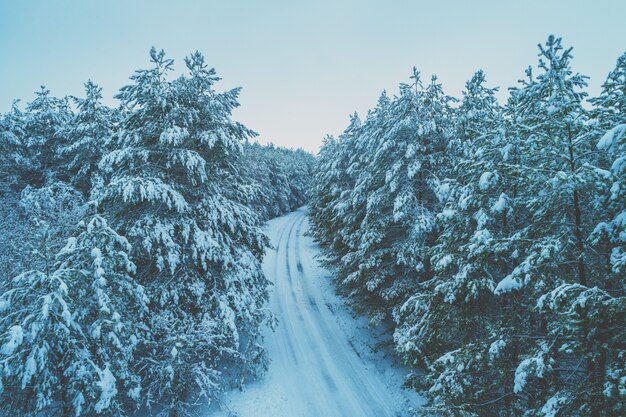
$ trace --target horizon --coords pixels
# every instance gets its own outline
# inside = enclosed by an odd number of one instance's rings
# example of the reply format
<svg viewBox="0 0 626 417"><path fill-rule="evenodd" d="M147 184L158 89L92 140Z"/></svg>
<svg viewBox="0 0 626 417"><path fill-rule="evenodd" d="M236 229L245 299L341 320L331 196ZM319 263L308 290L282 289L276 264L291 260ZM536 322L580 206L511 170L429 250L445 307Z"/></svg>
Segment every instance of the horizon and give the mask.
<svg viewBox="0 0 626 417"><path fill-rule="evenodd" d="M5 64L0 69L1 112L7 112L16 98L24 104L32 100L40 85L44 85L56 96L83 96L83 83L90 79L103 88L104 102L110 106L118 103L113 97L137 69L149 67L148 51L153 45L175 60L174 75L184 72L183 58L196 50L204 54L208 65L215 68L221 80L215 86L217 92L241 86L240 107L234 111L234 118L259 134L258 142L316 152L327 134L338 136L348 124L349 115L356 112L362 117L373 107L382 91L395 95L401 82L408 82L412 67L416 66L425 80L436 74L446 94L459 97L466 81L479 69L484 70L489 86L499 87L498 98L503 102L526 68L537 64L537 44L545 42L550 33L563 38L564 47L574 47L573 70L590 77L588 91L591 96L598 94L602 83L625 49L626 29L619 21L626 11L626 4L614 4L610 1L592 2L552 2L546 5L534 0L519 11L517 6L485 1L470 4L454 1L433 4L395 0L389 3L347 1L298 4L274 0L261 5L249 0L228 3L187 1L170 9L165 2L136 2L129 4L119 1L94 6L72 0L64 10L56 4L38 1L0 5L0 22L6 35L0 38L0 56ZM558 21L552 18L557 11L560 17ZM40 41L45 36L49 44Z"/></svg>

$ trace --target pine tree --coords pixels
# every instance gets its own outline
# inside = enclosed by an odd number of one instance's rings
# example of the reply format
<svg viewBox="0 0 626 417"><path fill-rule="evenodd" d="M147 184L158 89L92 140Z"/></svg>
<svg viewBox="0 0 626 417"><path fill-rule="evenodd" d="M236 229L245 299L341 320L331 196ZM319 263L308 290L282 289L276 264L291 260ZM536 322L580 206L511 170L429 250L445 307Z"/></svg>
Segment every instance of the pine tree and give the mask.
<svg viewBox="0 0 626 417"><path fill-rule="evenodd" d="M23 181L26 176L25 174L31 162L26 158L25 152L24 127L24 113L18 108L19 101L14 101L10 112L3 115L0 121L0 175L4 186L14 188L19 188L24 186Z"/></svg>
<svg viewBox="0 0 626 417"><path fill-rule="evenodd" d="M528 300L536 300L536 310L522 305L518 313L537 321L531 326L529 336L537 338L537 343L525 353L520 352L520 361L515 373L514 393L521 397L523 406L529 410L558 412L570 415L607 416L602 395L606 363L595 361L606 353L605 337L599 329L608 324L600 321L611 303L603 292L607 270L605 261L593 251L587 240L599 218L595 209L598 199L597 184L602 181L602 174L589 166L594 152L588 113L583 106L585 77L573 73L570 67L571 48L564 49L559 38L550 35L544 47L540 45L539 74L535 79L528 70L528 80L511 93L517 97L517 118L512 124L519 146L521 180L519 184L521 202L527 211L515 235L516 248L522 256L513 271L500 282L495 291L505 297L510 289L519 288ZM574 361L580 361L578 368L570 366Z"/></svg>
<svg viewBox="0 0 626 417"><path fill-rule="evenodd" d="M53 259L48 246L48 231L43 224L40 230L40 246L35 253L43 258L45 269L28 271L14 278L0 298L3 314L0 327L4 340L1 350L1 395L4 403L15 413L54 412L61 415L73 416L101 414L105 412L109 415L127 415L129 396L137 402L141 381L131 368L133 353L143 331L140 324L145 310L145 295L130 275L135 268L128 255L130 248L127 241L109 228L103 218L97 215L80 225L81 231L76 238L69 239L67 244Z"/></svg>
<svg viewBox="0 0 626 417"><path fill-rule="evenodd" d="M358 271L353 274L354 279L365 280L363 292L375 292L382 302L383 311L379 310L378 317L387 316L391 306L398 305L412 287L420 280L426 280L430 274L429 258L426 252L434 237L434 216L437 200L434 187L443 168L441 154L445 153L448 128L446 124L449 98L444 95L435 77L427 88L422 91L418 72L414 68L413 85L401 84L400 95L391 102L382 122L373 128L380 132L377 143L367 152L372 156L366 169L369 175L363 176L357 181L357 187L368 191L366 213L361 226L359 248L355 255L359 262Z"/></svg>
<svg viewBox="0 0 626 417"><path fill-rule="evenodd" d="M448 179L440 181L436 193L446 206L438 211L437 226L441 231L434 246L430 250L433 264L431 277L416 286L410 297L398 310L396 317L398 324L395 334L397 348L412 367L427 367L427 374L411 374L407 382L429 393L430 405L424 408L424 413L459 416L483 415L469 403L478 404L502 395L501 388L506 376L506 372L494 372L492 368L507 359L499 349L505 345L505 335L499 332L493 292L497 283L494 279L512 259L508 257L514 249L507 245L509 216L512 209L512 197L508 195L505 168L512 156L511 147L502 131L503 116L495 96L495 89L486 88L484 74L480 70L466 85L461 105L456 114L456 136L448 144L449 154L458 159L453 170L447 171Z"/></svg>
<svg viewBox="0 0 626 417"><path fill-rule="evenodd" d="M49 90L42 86L40 91L36 92L36 98L27 105L24 115L23 134L22 139L23 155L27 159L26 170L23 174L23 179L29 186L40 187L47 183L58 179L59 170L58 150L62 142L59 131L71 117L71 111L66 98L61 99L51 96Z"/></svg>
<svg viewBox="0 0 626 417"><path fill-rule="evenodd" d="M602 173L608 172L608 190L606 190L607 200L599 209L604 211L603 217L607 220L598 224L594 232L594 237L597 243L603 238L608 240L610 248L610 261L614 274L626 269L626 241L624 233L626 223L626 180L626 53L618 59L615 69L608 76L603 86L601 95L591 100L595 107L594 114L598 123L598 132L601 137L597 144L598 148L609 153L609 162L606 167L599 167Z"/></svg>
<svg viewBox="0 0 626 417"><path fill-rule="evenodd" d="M266 146L255 143L245 143L243 158L245 162L242 167L245 182L248 186L245 192L247 203L263 221L289 212L305 204L310 186L314 160L313 155L300 149L295 150L275 147L272 143Z"/></svg>
<svg viewBox="0 0 626 417"><path fill-rule="evenodd" d="M113 136L115 116L115 112L102 104L102 89L91 81L86 81L85 86L85 98L74 98L78 111L63 127L59 133L64 143L59 150L59 158L64 162L68 182L72 184L88 198L92 190L102 182L97 166L106 148L106 144Z"/></svg>
<svg viewBox="0 0 626 417"><path fill-rule="evenodd" d="M351 157L357 158L361 156L355 151L356 143L362 123L356 113L351 116L349 126L338 139L328 136L324 140L323 145L320 150L316 163L313 198L310 204L312 215L312 220L317 226L313 231L316 238L320 241L329 246L325 251L327 256L334 258L335 264L340 256L335 257L335 252L343 251L345 244L341 243L341 237L338 232L345 213L352 206L341 200L354 186L354 178L357 174L357 164L348 165Z"/></svg>
<svg viewBox="0 0 626 417"><path fill-rule="evenodd" d="M263 350L258 343L261 325L267 318L267 282L259 268L265 240L257 226L258 217L241 203L242 182L239 168L242 143L254 133L229 118L237 104L238 89L220 93L214 92L213 85L218 79L213 69L207 68L201 55L196 53L186 60L189 76L170 81L166 78L174 63L154 48L151 52L152 69L138 71L132 78L134 84L122 88L118 96L126 110L114 150L103 158L101 166L111 175L100 200L102 205L133 244L138 268L138 279L148 290L151 308L151 340L143 355L148 403L154 401L164 406L166 412L185 414L191 404L202 398L209 401L216 397L224 385L223 365L230 364L235 368L253 370L263 363Z"/></svg>
<svg viewBox="0 0 626 417"><path fill-rule="evenodd" d="M592 304L588 309L588 317L585 330L598 334L597 338L601 342L600 349L595 346L582 346L583 355L592 353L591 360L597 363L593 382L596 387L595 395L591 400L608 415L624 413L626 408L619 397L626 387L626 354L622 342L625 338L623 322L626 316L626 287L622 277L626 266L626 166L626 53L618 58L615 69L610 72L603 86L600 96L590 100L594 105L593 113L597 121L596 129L600 138L596 146L607 158L599 158L592 167L607 181L599 182L601 198L594 208L599 214L600 220L590 236L594 249L606 255L608 267L595 289L575 288L571 297L575 299L575 305ZM581 331L571 324L578 323L577 310L571 310L566 329L572 331Z"/></svg>

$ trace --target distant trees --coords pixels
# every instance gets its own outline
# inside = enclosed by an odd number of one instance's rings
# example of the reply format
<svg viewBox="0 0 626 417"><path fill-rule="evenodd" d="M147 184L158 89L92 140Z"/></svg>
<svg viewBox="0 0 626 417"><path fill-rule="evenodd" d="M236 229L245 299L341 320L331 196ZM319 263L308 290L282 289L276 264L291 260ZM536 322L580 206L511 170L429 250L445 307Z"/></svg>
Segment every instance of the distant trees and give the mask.
<svg viewBox="0 0 626 417"><path fill-rule="evenodd" d="M263 146L257 143L246 142L243 147L244 160L248 162L242 168L242 175L247 178L246 183L250 185L247 194L252 209L265 220L284 214L304 205L308 200L308 195L311 184L314 161L314 156L300 149L294 151L283 148L278 148L273 145Z"/></svg>
<svg viewBox="0 0 626 417"><path fill-rule="evenodd" d="M393 318L397 351L414 370L405 383L425 393L430 401L420 413L444 416L613 416L625 414L626 292L624 273L626 222L624 191L626 135L626 76L623 55L605 82L601 95L586 102L586 78L571 70L571 48L564 48L560 39L552 36L540 47L538 73L529 68L521 85L512 89L508 102L501 107L480 70L467 84L459 105L444 95L436 82L423 89L415 70L410 85L401 85L399 97L383 97L362 123L354 117L343 135L326 140L320 152L310 206L317 239L323 244L329 265L335 269L339 290L351 297L357 309L369 313L375 321Z"/></svg>
<svg viewBox="0 0 626 417"><path fill-rule="evenodd" d="M198 52L185 59L187 74L172 79L173 62L161 51L150 51L151 68L137 71L118 94L121 106L115 110L102 104L101 88L89 80L85 85L85 98L57 99L43 87L24 112L17 105L0 119L0 173L0 211L7 220L1 227L3 246L0 251L2 290L0 294L0 401L11 415L129 415L146 406L163 416L189 416L194 405L218 400L223 390L264 369L266 361L260 331L272 316L267 307L268 283L259 266L268 241L260 229L264 221L306 204L314 157L305 152L247 143L256 134L230 117L238 102L239 89L218 93L213 86L219 79Z"/></svg>

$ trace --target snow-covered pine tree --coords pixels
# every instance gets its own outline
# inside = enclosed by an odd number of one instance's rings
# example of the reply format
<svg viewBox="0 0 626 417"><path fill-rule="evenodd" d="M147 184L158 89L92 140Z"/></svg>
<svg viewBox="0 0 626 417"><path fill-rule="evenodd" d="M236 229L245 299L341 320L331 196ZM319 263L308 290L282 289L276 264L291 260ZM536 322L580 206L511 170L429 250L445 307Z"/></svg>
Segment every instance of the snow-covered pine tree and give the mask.
<svg viewBox="0 0 626 417"><path fill-rule="evenodd" d="M398 327L395 333L397 346L411 367L427 366L426 375L414 372L407 382L428 391L430 402L424 414L447 416L608 416L624 414L624 327L623 266L624 149L623 62L610 74L601 97L594 100L593 120L583 105L585 78L571 71L571 49L564 50L559 39L552 36L540 48L539 76L534 77L531 68L521 86L514 89L503 112L480 72L472 79L453 121L458 133L446 143L454 171L437 161L442 181L432 183L432 192L446 203L435 224L441 231L436 245L431 249L432 279L417 283L406 303L395 307ZM351 127L339 140L328 139L320 151L311 206L315 237L322 243L327 260L335 270L339 291L363 302L363 254L360 242L384 238L391 229L376 226L377 213L384 219L391 186L383 193L379 172L390 168L381 158L386 151L400 168L407 157L381 146L392 131L385 128L401 117L393 109L397 102L384 96L363 123ZM396 277L397 264L373 262L376 274ZM380 246L381 252L394 253L395 239Z"/></svg>
<svg viewBox="0 0 626 417"><path fill-rule="evenodd" d="M401 84L399 97L394 97L382 119L372 125L366 122L367 128L378 132L371 135L370 146L365 152L368 157L364 171L368 174L359 176L355 190L366 191L364 217L357 233L358 246L351 256L356 262L346 281L358 286L354 291L360 307L372 315L374 322L379 322L388 317L389 308L393 305L398 292L404 293L403 284L408 283L411 287L416 281L415 273L425 268L418 257L406 257L407 241L412 233L411 214L418 210L422 210L422 222L413 223L416 229L423 225L425 234L429 232L432 224L429 219L427 206L418 201L414 181L417 170L408 167L417 152L416 147L422 145L419 134L422 128L419 111L424 99L418 72L414 70L414 85ZM414 249L418 250L416 241Z"/></svg>
<svg viewBox="0 0 626 417"><path fill-rule="evenodd" d="M14 273L6 278L10 278L26 270L40 270L44 268L43 257L29 256L30 248L39 244L38 230L42 222L46 225L47 233L46 241L49 252L54 254L64 246L68 238L76 232L78 223L86 214L83 195L69 184L55 180L40 188L32 187L28 185L19 193L19 200L11 209L19 224L15 225L13 233L23 233L22 239L15 239L8 230L10 238L8 247L14 247L16 262Z"/></svg>
<svg viewBox="0 0 626 417"><path fill-rule="evenodd" d="M617 415L626 413L626 406L623 399L626 388L626 349L622 343L626 338L626 328L622 325L626 319L626 282L623 278L626 271L626 53L619 57L615 69L610 72L603 86L600 96L591 100L601 136L596 146L608 154L608 186L602 189L605 198L598 208L600 220L590 237L594 246L608 255L610 270L606 272L599 288L590 289L574 288L577 304L592 302L590 321L593 323L589 332L599 332L598 338L603 342L602 348L594 351L591 359L598 363L594 381L596 388L595 396L589 401L597 401L606 415ZM576 314L571 314L570 323L578 323ZM570 325L567 330L580 331L575 327Z"/></svg>
<svg viewBox="0 0 626 417"><path fill-rule="evenodd" d="M22 248L23 241L14 237L19 236L24 236L28 234L29 226L24 220L20 211L16 209L19 205L21 191L24 186L21 175L28 164L28 160L24 157L23 136L23 125L24 121L23 114L18 106L18 102L14 101L10 112L0 115L0 216L3 220L0 224L0 241L5 242L0 247L0 285L24 270L21 265L28 261L28 254Z"/></svg>
<svg viewBox="0 0 626 417"><path fill-rule="evenodd" d="M244 174L248 180L248 189L246 193L249 199L247 204L259 215L260 219L266 220L274 217L274 213L278 212L275 207L275 198L277 191L274 187L270 177L275 172L269 168L269 155L264 146L257 142L251 143L244 143L243 153L246 162L243 167Z"/></svg>
<svg viewBox="0 0 626 417"><path fill-rule="evenodd" d="M59 404L59 414L75 415L72 403L78 393L72 391L65 383L65 371L71 361L76 360L78 353L72 347L79 346L72 320L72 312L68 304L68 286L63 277L54 270L54 255L48 248L48 231L45 224L40 222L37 239L39 244L32 254L42 258L42 262L46 269L26 271L4 285L0 303L1 310L0 331L2 342L0 353L1 396L4 410L14 415L23 415L34 414Z"/></svg>
<svg viewBox="0 0 626 417"><path fill-rule="evenodd" d="M243 164L243 173L250 188L246 194L251 198L248 204L264 221L289 212L306 203L310 186L314 160L313 155L300 149L295 150L277 147L272 144L263 146L258 143L246 143L244 147Z"/></svg>
<svg viewBox="0 0 626 417"><path fill-rule="evenodd" d="M384 309L381 303L375 300L377 296L369 292L358 274L361 261L358 254L361 237L365 231L360 227L365 216L367 204L369 178L371 174L367 169L371 154L377 143L380 129L376 127L384 120L390 101L385 91L380 97L376 108L368 112L366 119L362 123L356 114L351 117L349 126L339 137L336 144L337 154L327 174L331 182L331 199L320 215L326 219L325 227L328 241L322 243L326 246L325 255L327 265L336 271L336 276L339 292L351 298L354 307L359 311L368 313L372 316L385 317Z"/></svg>
<svg viewBox="0 0 626 417"><path fill-rule="evenodd" d="M608 154L609 160L606 167L599 167L608 170L609 188L606 193L608 198L604 206L597 208L603 211L602 216L604 220L596 226L594 233L594 239L598 244L602 240L608 241L610 261L614 274L626 270L626 125L626 53L619 57L615 69L610 72L603 86L600 96L590 100L594 105L594 115L597 121L597 126L600 137L597 147ZM617 280L613 288L618 289L620 285ZM623 295L624 289L622 284L621 291Z"/></svg>
<svg viewBox="0 0 626 417"><path fill-rule="evenodd" d="M370 144L370 138L364 134L364 125L355 112L350 118L350 123L337 140L331 137L326 138L316 165L316 183L311 204L312 220L316 225L315 238L323 245L325 258L324 263L336 272L335 278L339 284L353 271L355 266L353 253L357 251L358 239L357 231L362 220L365 207L365 195L354 188L358 177L368 174L363 169L367 156L366 150ZM370 123L389 101L383 92L376 110L369 112L367 119ZM339 290L346 294L350 294L350 285L339 285ZM358 295L357 291L352 295Z"/></svg>
<svg viewBox="0 0 626 417"><path fill-rule="evenodd" d="M39 271L31 270L19 275L6 285L0 299L1 312L0 329L3 344L0 350L0 395L6 411L16 415L37 415L41 412L67 416L101 415L123 416L132 411L131 400L137 402L141 384L131 365L132 355L145 330L141 327L142 317L145 312L145 294L131 276L135 268L128 255L129 243L110 228L102 217L95 215L80 224L80 232L77 237L69 239L67 245L53 258L48 245L48 231L43 223L40 231L39 246L34 254L42 257L45 268Z"/></svg>
<svg viewBox="0 0 626 417"><path fill-rule="evenodd" d="M344 249L339 233L335 233L340 229L339 225L343 219L343 215L352 206L340 200L354 187L354 179L348 172L350 158L358 156L355 150L361 124L359 117L356 113L351 116L349 125L338 139L329 136L325 138L316 161L314 183L311 201L309 205L311 213L311 220L317 226L313 231L315 238L327 247L324 253L336 261L335 252ZM352 164L350 172L355 174L357 164Z"/></svg>
<svg viewBox="0 0 626 417"><path fill-rule="evenodd" d="M456 132L455 139L450 141L449 153L455 158L454 170L446 172L451 177L441 182L435 192L446 206L437 214L437 222L440 232L436 244L429 252L432 256L433 270L431 277L415 286L409 299L397 309L396 320L398 324L395 335L398 350L412 367L429 369L426 374L416 373L409 375L408 383L428 393L430 404L422 410L427 414L458 416L483 415L486 411L475 405L504 395L503 381L509 376L499 362L503 357L501 348L508 343L498 327L497 303L492 293L496 285L495 277L508 269L514 249L507 243L513 197L507 182L507 167L513 158L513 150L504 133L502 112L495 97L495 89L486 87L484 72L478 71L466 85L462 102L455 115Z"/></svg>
<svg viewBox="0 0 626 417"><path fill-rule="evenodd" d="M310 192L311 196L308 204L310 219L312 223L315 227L311 229L311 233L320 243L327 244L330 240L328 226L330 222L328 211L329 207L333 200L333 182L332 170L339 147L337 140L331 136L326 136L323 140L315 162L312 187Z"/></svg>
<svg viewBox="0 0 626 417"><path fill-rule="evenodd" d="M559 413L574 416L607 416L603 401L603 381L598 376L606 373L606 363L596 362L596 357L606 354L607 346L599 329L606 325L601 319L606 299L602 292L607 271L607 262L591 248L587 238L599 220L597 209L598 194L597 184L602 181L603 174L592 167L595 144L588 121L590 116L583 106L585 77L571 71L571 48L564 49L559 38L550 35L545 45L540 45L539 73L535 79L528 69L528 80L511 92L515 99L515 120L511 121L512 132L516 137L520 158L518 207L524 207L515 215L518 222L513 238L520 257L512 272L501 279L495 291L504 298L511 296L511 291L520 291L513 298L521 297L525 300L516 305L516 314L530 318L527 337L537 341L526 351L519 352L519 364L515 372L513 391L520 406L529 411Z"/></svg>
<svg viewBox="0 0 626 417"><path fill-rule="evenodd" d="M83 203L81 196L66 184L58 180L63 169L54 153L60 144L59 131L71 116L66 100L51 97L48 90L42 87L33 102L28 104L26 111L19 110L17 100L13 104L11 111L0 118L0 197L9 213L3 224L3 233L9 243L0 250L0 258L11 258L11 267L2 269L0 273L0 281L4 281L27 269L38 269L38 259L28 256L28 245L35 235L36 221L45 221L49 227L51 246L57 249L64 244L65 239L73 232L73 226L79 221L83 214L81 207ZM15 235L20 235L22 239L15 239Z"/></svg>
<svg viewBox="0 0 626 417"><path fill-rule="evenodd" d="M24 118L22 139L23 155L28 161L23 168L22 179L26 184L36 187L40 187L57 179L61 171L57 154L62 141L58 131L73 117L66 97L62 99L51 96L49 90L42 86L36 93L35 99L26 106L26 110L23 114Z"/></svg>
<svg viewBox="0 0 626 417"><path fill-rule="evenodd" d="M390 308L399 304L420 279L427 280L430 274L430 264L427 249L434 241L434 214L438 203L434 187L444 169L444 157L449 130L447 125L449 108L448 101L435 77L426 89L422 89L418 71L414 69L412 85L401 84L400 95L392 100L381 124L373 126L379 133L373 147L367 150L369 160L366 170L368 174L360 178L355 188L367 190L367 200L365 216L359 228L359 246L353 257L360 263L349 279L354 283L360 282L362 295L372 294L374 303L378 305L372 310L375 314L374 320L380 320L389 315Z"/></svg>
<svg viewBox="0 0 626 417"><path fill-rule="evenodd" d="M63 275L70 288L73 310L73 321L79 326L91 356L87 364L78 362L70 363L65 373L72 376L68 383L76 386L76 390L82 394L85 402L84 413L116 415L126 415L141 403L140 399L142 384L136 368L134 356L138 345L144 342L146 330L147 297L143 288L132 276L136 271L136 267L129 257L131 246L125 238L116 233L102 216L96 214L80 223L81 230L76 238L71 238L57 256L58 268L57 272Z"/></svg>
<svg viewBox="0 0 626 417"><path fill-rule="evenodd" d="M152 48L150 55L154 68L138 71L131 77L133 84L122 88L118 96L126 110L112 151L103 158L100 165L111 175L101 197L101 204L110 215L115 226L127 236L133 245L138 279L147 289L152 313L150 343L142 353L144 384L147 404L155 403L172 415L185 415L193 403L213 400L224 386L224 380L254 371L263 361L263 349L259 344L260 328L269 315L265 307L268 295L266 281L259 266L265 240L259 228L257 216L239 201L243 200L239 167L242 143L254 133L229 118L237 104L239 89L218 93L212 88L217 78L214 70L207 68L201 55L197 52L185 60L190 74L171 81L167 78L174 62Z"/></svg>
<svg viewBox="0 0 626 417"><path fill-rule="evenodd" d="M59 133L64 144L59 148L59 157L65 166L67 180L87 197L90 197L93 187L101 185L102 181L98 172L98 164L106 148L106 144L113 135L116 112L102 104L102 89L90 80L85 83L85 98L73 98L77 108L77 113L62 128Z"/></svg>
<svg viewBox="0 0 626 417"><path fill-rule="evenodd" d="M0 120L0 176L3 186L18 190L25 185L23 183L23 178L30 165L30 161L26 157L25 153L24 134L24 113L18 107L19 101L14 101L10 112L3 114Z"/></svg>
<svg viewBox="0 0 626 417"><path fill-rule="evenodd" d="M313 155L301 149L293 150L279 147L278 151L285 166L287 171L289 211L294 210L304 205L308 200L309 190L311 187L311 177L314 163L314 159Z"/></svg>

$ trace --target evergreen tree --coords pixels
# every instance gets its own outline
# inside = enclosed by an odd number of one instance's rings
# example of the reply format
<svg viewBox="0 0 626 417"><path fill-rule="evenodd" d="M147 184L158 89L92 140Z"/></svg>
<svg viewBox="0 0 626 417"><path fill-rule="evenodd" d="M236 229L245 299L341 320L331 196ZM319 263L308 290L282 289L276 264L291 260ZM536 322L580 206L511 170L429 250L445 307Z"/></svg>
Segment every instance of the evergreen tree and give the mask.
<svg viewBox="0 0 626 417"><path fill-rule="evenodd" d="M626 226L626 180L626 53L618 59L615 69L608 76L603 86L601 95L591 100L595 107L594 112L598 124L597 128L601 137L597 144L598 148L608 153L609 159L605 170L600 172L605 173L608 169L608 186L605 192L607 198L603 206L597 209L605 211L602 216L605 220L599 223L594 231L594 239L598 244L603 239L609 242L610 261L614 273L618 273L626 269L626 237L624 233ZM619 286L614 284L613 289Z"/></svg>
<svg viewBox="0 0 626 417"><path fill-rule="evenodd" d="M0 321L0 328L4 341L1 349L0 374L2 381L0 395L12 412L36 415L41 411L70 416L91 415L106 413L110 415L125 415L129 396L137 402L141 381L131 368L131 360L142 331L140 323L145 310L145 295L130 275L136 268L127 255L130 249L127 241L109 228L103 218L97 215L80 225L81 231L76 238L69 239L67 244L53 259L50 252L48 231L43 224L40 230L40 246L35 253L43 258L45 269L28 271L18 276L8 285L0 298L3 315Z"/></svg>
<svg viewBox="0 0 626 417"><path fill-rule="evenodd" d="M242 167L245 180L248 186L245 192L249 206L264 220L279 216L302 206L307 201L314 161L314 156L300 149L294 150L276 147L272 144L265 146L255 143L245 143L243 158L245 162Z"/></svg>
<svg viewBox="0 0 626 417"><path fill-rule="evenodd" d="M346 210L352 206L341 199L349 193L355 182L354 178L358 166L357 162L350 165L350 158L360 158L359 154L355 152L356 142L362 123L356 113L351 116L349 126L337 140L329 136L325 138L316 162L315 177L312 200L310 204L312 220L317 226L313 231L316 238L328 246L325 254L336 263L346 248L339 233L341 229L340 223L345 221Z"/></svg>
<svg viewBox="0 0 626 417"><path fill-rule="evenodd" d="M62 141L59 131L71 119L71 111L66 98L61 99L51 96L49 90L42 86L40 91L36 92L36 98L27 105L23 123L22 153L27 160L25 171L22 176L26 184L36 187L40 187L47 183L58 179L58 175L61 171L59 168L58 151Z"/></svg>
<svg viewBox="0 0 626 417"><path fill-rule="evenodd" d="M259 343L261 325L267 318L267 282L259 268L265 240L258 227L256 214L242 204L238 165L242 144L253 133L229 118L237 104L238 89L220 93L214 92L215 71L207 68L201 55L196 53L186 60L189 76L170 81L166 78L174 63L154 48L151 52L153 69L137 71L132 78L134 84L122 88L118 96L126 110L114 150L103 158L101 165L111 176L100 199L102 205L133 244L138 267L138 281L147 287L153 313L150 321L151 337L143 356L148 403L155 401L175 416L187 413L191 404L202 398L212 401L224 386L223 366L230 363L236 369L254 371L263 361L263 351Z"/></svg>
<svg viewBox="0 0 626 417"><path fill-rule="evenodd" d="M111 139L114 129L115 113L101 103L102 97L101 88L89 80L85 85L85 98L74 98L78 112L62 127L60 134L64 143L59 150L59 157L64 162L68 182L72 184L88 198L93 188L101 184L102 180L98 171L97 166L106 148L107 142Z"/></svg>
<svg viewBox="0 0 626 417"><path fill-rule="evenodd" d="M0 176L2 182L5 187L16 188L23 187L26 174L30 167L30 163L25 152L25 134L24 117L23 112L18 108L18 100L14 101L10 112L3 115L0 119Z"/></svg>
<svg viewBox="0 0 626 417"><path fill-rule="evenodd" d="M493 292L497 283L495 279L513 259L509 256L514 249L507 245L512 199L508 194L505 170L513 156L512 148L502 130L502 113L495 97L495 89L486 88L484 74L480 70L466 85L461 104L456 115L456 139L449 142L449 154L458 158L453 170L447 172L450 176L439 184L436 193L445 204L445 208L438 210L437 227L441 230L435 244L428 252L432 257L432 276L417 285L410 297L398 310L396 317L398 324L395 335L398 350L412 367L427 367L427 374L411 373L407 382L427 392L431 404L423 409L425 414L464 416L482 415L483 410L469 404L479 404L502 395L502 383L506 380L507 372L494 372L494 366L500 366L506 358L499 349L505 345L506 335L499 331Z"/></svg>
<svg viewBox="0 0 626 417"><path fill-rule="evenodd" d="M597 170L590 169L587 162L593 153L593 144L590 133L587 112L583 107L585 77L573 73L570 67L571 49L564 49L559 38L550 35L544 47L540 46L539 74L535 80L528 70L528 78L521 88L511 91L519 100L517 104L518 118L513 123L514 133L517 137L521 156L520 167L520 197L527 213L515 234L516 248L521 254L520 260L512 271L498 285L495 291L505 297L507 291L521 287L529 300L537 300L538 317L536 325L531 328L531 335L538 338L536 345L520 357L520 362L516 371L514 393L523 397L525 409L538 411L548 407L566 414L600 416L603 408L598 396L604 388L596 378L599 370L593 356L603 348L600 333L590 329L596 325L591 301L586 308L571 314L581 300L580 294L595 286L603 287L607 266L591 249L586 239L597 222L597 213L594 209L597 199L596 183L601 180ZM571 379L572 368L568 366L576 357L582 361L582 378ZM534 311L522 308L522 315L533 317ZM578 332L564 332L564 327L576 327ZM571 349L577 343L582 349Z"/></svg>

